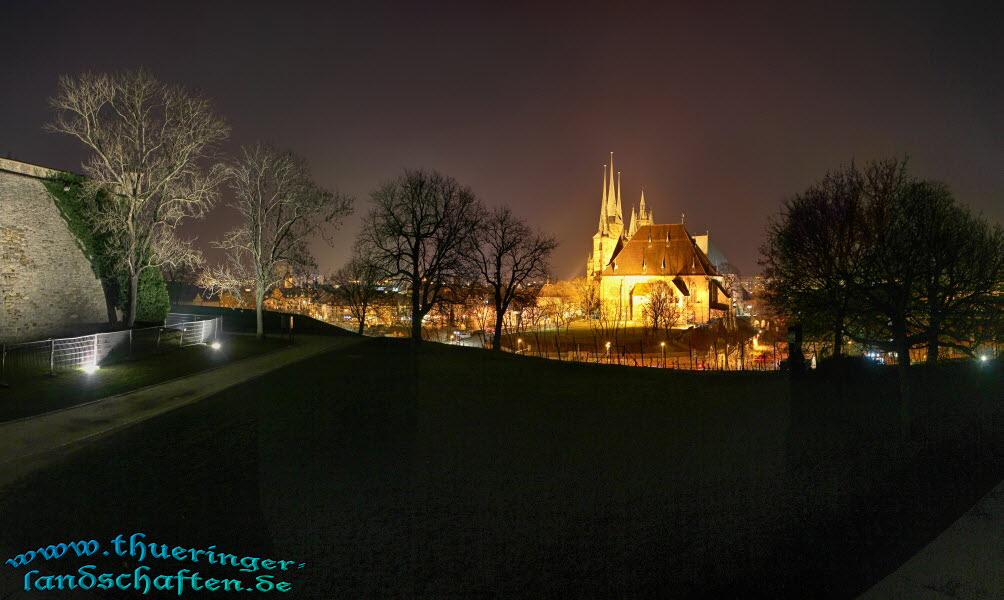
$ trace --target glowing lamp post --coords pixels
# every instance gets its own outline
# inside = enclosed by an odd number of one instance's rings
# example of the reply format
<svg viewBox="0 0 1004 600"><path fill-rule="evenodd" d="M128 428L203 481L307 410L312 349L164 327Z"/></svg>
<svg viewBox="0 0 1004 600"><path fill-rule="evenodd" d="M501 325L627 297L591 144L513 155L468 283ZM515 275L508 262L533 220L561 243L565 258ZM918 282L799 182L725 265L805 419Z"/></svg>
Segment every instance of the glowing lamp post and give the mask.
<svg viewBox="0 0 1004 600"><path fill-rule="evenodd" d="M666 352L665 347L666 345L664 341L660 343L662 353L663 361L663 368L667 367L666 366Z"/></svg>
<svg viewBox="0 0 1004 600"><path fill-rule="evenodd" d="M517 341L518 345L517 349L517 353L521 353L522 349L522 340L520 337Z"/></svg>
<svg viewBox="0 0 1004 600"><path fill-rule="evenodd" d="M611 344L608 340L605 345L606 351L606 356L608 361L608 365L611 361L610 356L610 350Z"/></svg>

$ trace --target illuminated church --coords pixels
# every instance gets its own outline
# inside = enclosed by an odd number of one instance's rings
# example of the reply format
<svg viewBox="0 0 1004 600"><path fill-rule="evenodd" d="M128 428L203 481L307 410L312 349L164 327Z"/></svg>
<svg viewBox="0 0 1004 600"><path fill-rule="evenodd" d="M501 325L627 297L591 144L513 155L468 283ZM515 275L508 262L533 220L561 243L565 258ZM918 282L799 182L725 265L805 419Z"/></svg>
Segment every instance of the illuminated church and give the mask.
<svg viewBox="0 0 1004 600"><path fill-rule="evenodd" d="M622 321L644 322L644 307L648 303L653 283L663 281L668 285L680 310L680 324L705 323L730 308L730 298L717 267L726 260L710 243L709 236L691 236L682 222L671 224L655 224L651 208L647 207L643 190L636 211L633 205L627 228L624 224L621 195L620 172L614 179L613 156L611 152L609 167L604 165L602 200L598 230L593 237L593 249L588 259L586 273L588 278L598 281L602 311Z"/></svg>

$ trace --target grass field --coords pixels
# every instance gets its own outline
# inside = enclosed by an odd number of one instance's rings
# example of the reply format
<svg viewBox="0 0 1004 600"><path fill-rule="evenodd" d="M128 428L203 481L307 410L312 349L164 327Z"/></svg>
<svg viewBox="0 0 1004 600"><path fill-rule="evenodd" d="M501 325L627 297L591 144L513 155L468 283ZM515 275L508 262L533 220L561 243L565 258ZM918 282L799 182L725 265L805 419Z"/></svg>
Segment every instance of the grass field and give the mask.
<svg viewBox="0 0 1004 600"><path fill-rule="evenodd" d="M851 385L809 379L794 386L776 374L748 373L708 374L570 364L428 344L416 353L405 343L377 339L342 359L301 364L287 376L298 380L298 393L284 403L281 417L267 407L259 423L268 480L262 484L264 502L291 480L301 482L298 503L312 517L309 535L296 516L281 516L277 544L329 568L312 570L318 588L348 590L348 596L482 597L751 597L851 598L889 572L947 526L1001 478L1001 373L964 370L917 371L913 438L899 438L897 382L891 371ZM277 396L281 379L268 380ZM297 444L284 442L294 431Z"/></svg>
<svg viewBox="0 0 1004 600"><path fill-rule="evenodd" d="M102 366L96 373L88 374L78 369L59 372L54 376L34 372L8 378L6 387L0 388L0 422L36 415L151 385L278 349L288 345L288 341L275 337L259 342L251 335L232 334L222 336L219 351L202 344L172 349L161 355L153 355L131 361L116 362Z"/></svg>
<svg viewBox="0 0 1004 600"><path fill-rule="evenodd" d="M292 559L308 565L292 575L297 597L322 598L642 598L852 598L897 567L950 524L1004 476L1001 370L963 366L915 371L912 436L899 436L897 381L891 370L846 383L810 378L793 384L775 373L696 373L558 362L431 343L417 350L404 340L374 339L344 350L322 354L102 440L0 495L0 513L20 515L2 536L10 546L29 548L32 540L144 531L154 539Z"/></svg>

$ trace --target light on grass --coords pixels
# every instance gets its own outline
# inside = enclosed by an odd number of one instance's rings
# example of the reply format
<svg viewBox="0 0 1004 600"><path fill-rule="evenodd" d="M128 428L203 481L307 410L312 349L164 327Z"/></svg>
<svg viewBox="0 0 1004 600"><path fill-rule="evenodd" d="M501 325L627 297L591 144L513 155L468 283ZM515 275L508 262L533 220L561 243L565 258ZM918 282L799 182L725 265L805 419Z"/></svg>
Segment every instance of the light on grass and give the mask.
<svg viewBox="0 0 1004 600"><path fill-rule="evenodd" d="M981 362L985 362L988 360L988 356L984 355L981 355L979 359L980 359Z"/></svg>
<svg viewBox="0 0 1004 600"><path fill-rule="evenodd" d="M220 342L216 341L215 341L210 344L210 345L213 350L218 350L222 347L221 346Z"/></svg>
<svg viewBox="0 0 1004 600"><path fill-rule="evenodd" d="M92 374L96 372L99 368L97 364L92 363L83 366L82 369L86 374Z"/></svg>

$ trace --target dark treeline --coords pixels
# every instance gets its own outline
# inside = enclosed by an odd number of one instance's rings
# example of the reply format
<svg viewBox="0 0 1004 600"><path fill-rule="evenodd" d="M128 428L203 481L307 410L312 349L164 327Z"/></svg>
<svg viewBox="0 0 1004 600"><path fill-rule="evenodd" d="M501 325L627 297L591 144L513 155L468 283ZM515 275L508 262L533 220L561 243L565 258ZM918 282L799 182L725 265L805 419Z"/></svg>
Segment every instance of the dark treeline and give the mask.
<svg viewBox="0 0 1004 600"><path fill-rule="evenodd" d="M807 336L829 341L834 356L840 356L847 340L895 354L899 365L910 365L910 348L925 347L928 362L938 361L940 349L948 348L974 355L982 345L1000 340L1004 283L1004 233L999 225L992 226L956 201L945 183L911 177L905 160L872 161L862 168L853 163L830 173L802 193L785 200L779 214L770 221L760 263L764 268L767 302L779 314L801 325Z"/></svg>

